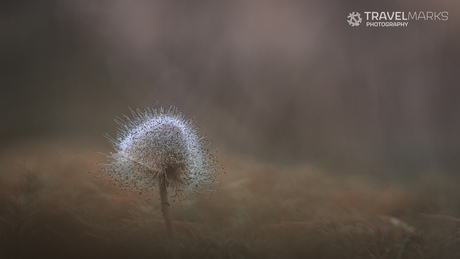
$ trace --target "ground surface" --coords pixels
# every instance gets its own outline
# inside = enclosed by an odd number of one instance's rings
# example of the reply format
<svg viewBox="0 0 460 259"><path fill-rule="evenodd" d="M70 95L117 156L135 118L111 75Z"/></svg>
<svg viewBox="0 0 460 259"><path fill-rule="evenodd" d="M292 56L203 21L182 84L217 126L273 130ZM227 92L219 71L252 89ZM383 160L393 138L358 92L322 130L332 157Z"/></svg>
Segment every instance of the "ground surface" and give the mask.
<svg viewBox="0 0 460 259"><path fill-rule="evenodd" d="M458 179L438 172L422 174L411 181L401 181L387 177L370 176L365 173L353 174L332 173L310 165L279 165L261 162L241 155L225 153L219 156L227 174L218 177L222 184L213 186L220 192L203 196L192 202L171 202L174 224L180 240L181 258L460 258L460 192L457 187ZM103 161L103 157L95 153L95 149L106 151L108 146L95 147L83 141L28 141L3 147L0 159L0 258L168 258L170 253L167 234L155 193L147 204L144 196L117 194L103 180L92 184L94 176L87 172L97 170L92 164Z"/></svg>

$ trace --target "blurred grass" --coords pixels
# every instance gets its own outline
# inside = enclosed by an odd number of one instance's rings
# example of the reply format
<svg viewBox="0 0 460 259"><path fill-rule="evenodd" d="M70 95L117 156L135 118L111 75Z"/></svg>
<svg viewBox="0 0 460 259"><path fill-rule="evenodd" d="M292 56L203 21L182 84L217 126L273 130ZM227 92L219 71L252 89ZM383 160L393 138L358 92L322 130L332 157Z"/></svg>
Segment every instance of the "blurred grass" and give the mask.
<svg viewBox="0 0 460 259"><path fill-rule="evenodd" d="M341 174L325 171L310 165L280 165L260 162L249 157L223 153L220 157L228 174L221 176L222 185L218 193L201 197L193 204L172 202L174 223L180 240L182 258L460 258L460 191L456 186L457 178L437 172L428 173L410 182L393 179L382 179L361 174ZM35 140L4 147L0 153L0 258L169 258L167 234L155 193L150 202L145 203L144 199L135 195L125 197L117 195L101 182L91 183L94 176L86 172L97 169L90 165L104 159L93 151L104 149L82 140Z"/></svg>

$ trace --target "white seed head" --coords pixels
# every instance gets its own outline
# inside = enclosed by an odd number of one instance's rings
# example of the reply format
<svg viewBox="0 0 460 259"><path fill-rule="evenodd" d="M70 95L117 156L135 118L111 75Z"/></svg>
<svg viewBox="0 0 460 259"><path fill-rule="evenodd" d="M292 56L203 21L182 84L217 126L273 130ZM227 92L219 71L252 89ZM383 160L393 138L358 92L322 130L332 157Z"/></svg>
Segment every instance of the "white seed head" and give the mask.
<svg viewBox="0 0 460 259"><path fill-rule="evenodd" d="M117 185L122 189L127 188L132 191L146 192L153 191L159 184L163 184L161 179L166 179L166 185L173 188L177 195L180 191L186 196L193 196L198 193L206 192L206 183L213 182L211 173L221 170L216 164L214 153L206 149L207 144L206 135L199 134L199 129L194 118L185 119L183 113L179 111L177 107L171 106L167 111L162 106L155 108L146 107L142 112L138 107L135 111L131 110L133 118L124 115L125 120L115 117L115 121L120 127L116 138L105 135L116 151L106 156L107 163L102 165L102 169L106 171L105 175L112 177L112 183ZM166 177L158 177L164 173Z"/></svg>

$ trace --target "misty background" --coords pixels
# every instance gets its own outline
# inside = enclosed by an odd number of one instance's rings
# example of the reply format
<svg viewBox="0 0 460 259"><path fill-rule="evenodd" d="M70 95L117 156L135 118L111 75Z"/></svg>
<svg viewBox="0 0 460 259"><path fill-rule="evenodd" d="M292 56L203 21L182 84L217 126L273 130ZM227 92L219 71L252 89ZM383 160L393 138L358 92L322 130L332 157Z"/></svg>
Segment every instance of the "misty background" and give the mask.
<svg viewBox="0 0 460 259"><path fill-rule="evenodd" d="M333 169L372 172L418 173L437 170L455 173L460 169L460 89L459 85L460 51L460 3L455 1L390 1L375 3L360 1L226 1L92 1L88 0L3 1L0 6L0 142L4 149L20 141L47 138L75 138L106 145L106 153L112 149L101 135L105 132L116 136L116 125L111 118L130 113L127 107L154 105L154 100L164 106L177 105L190 117L196 113L203 133L210 133L213 140L221 149L279 163L311 163ZM348 26L347 14L354 11L404 11L449 11L448 21L411 21L406 28L373 28Z"/></svg>

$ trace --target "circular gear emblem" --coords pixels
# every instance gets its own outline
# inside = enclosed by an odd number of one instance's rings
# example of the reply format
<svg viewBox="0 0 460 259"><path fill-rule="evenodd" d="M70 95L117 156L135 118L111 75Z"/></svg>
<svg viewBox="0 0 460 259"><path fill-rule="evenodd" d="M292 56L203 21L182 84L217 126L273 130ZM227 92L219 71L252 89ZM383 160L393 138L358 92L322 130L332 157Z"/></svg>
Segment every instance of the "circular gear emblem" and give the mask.
<svg viewBox="0 0 460 259"><path fill-rule="evenodd" d="M357 12L351 12L353 13L349 13L347 21L348 21L349 25L355 27L360 25L362 21L362 19L359 13Z"/></svg>

